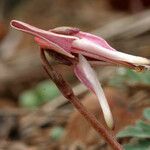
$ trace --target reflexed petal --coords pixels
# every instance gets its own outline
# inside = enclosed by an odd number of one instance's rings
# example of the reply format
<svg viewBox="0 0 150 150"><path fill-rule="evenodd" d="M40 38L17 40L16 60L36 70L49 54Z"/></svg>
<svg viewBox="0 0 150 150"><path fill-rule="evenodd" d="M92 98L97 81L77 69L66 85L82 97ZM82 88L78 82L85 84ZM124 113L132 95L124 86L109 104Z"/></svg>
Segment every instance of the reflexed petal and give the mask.
<svg viewBox="0 0 150 150"><path fill-rule="evenodd" d="M95 72L94 71L91 67L87 60L81 55L79 55L79 63L75 66L74 71L76 75L82 83L83 83L91 90L97 95L98 99L102 109L103 115L104 113L104 118L109 128L113 128L114 124L113 122L113 118L108 104L102 88L97 77Z"/></svg>
<svg viewBox="0 0 150 150"><path fill-rule="evenodd" d="M45 41L45 43L47 47L56 51L58 51L58 52L70 57L74 57L74 56L70 54L71 44L73 40L77 39L77 37L63 35L52 33L53 32L43 30L30 25L20 21L12 20L10 24L11 24L11 26L18 30L20 30L24 32L28 33L37 37L39 38L36 38L36 42L41 46Z"/></svg>
<svg viewBox="0 0 150 150"><path fill-rule="evenodd" d="M114 60L124 61L130 63L138 65L150 65L150 60L147 59L142 57L130 55L122 52L117 51L113 51L101 46L101 45L96 44L88 40L84 39L79 39L74 41L73 42L73 48L80 50L78 49L80 49L82 54L82 50L83 51L87 53L94 54L98 56L102 56L106 58L108 58L113 61Z"/></svg>

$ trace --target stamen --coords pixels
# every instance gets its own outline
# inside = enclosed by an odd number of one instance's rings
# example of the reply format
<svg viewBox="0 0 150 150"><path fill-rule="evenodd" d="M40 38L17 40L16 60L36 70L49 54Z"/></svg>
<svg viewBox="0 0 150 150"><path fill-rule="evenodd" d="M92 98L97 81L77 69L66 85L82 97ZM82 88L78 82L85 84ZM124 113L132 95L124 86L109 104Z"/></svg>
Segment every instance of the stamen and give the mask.
<svg viewBox="0 0 150 150"><path fill-rule="evenodd" d="M145 67L143 66L138 66L134 67L134 70L137 72L144 72L145 71Z"/></svg>

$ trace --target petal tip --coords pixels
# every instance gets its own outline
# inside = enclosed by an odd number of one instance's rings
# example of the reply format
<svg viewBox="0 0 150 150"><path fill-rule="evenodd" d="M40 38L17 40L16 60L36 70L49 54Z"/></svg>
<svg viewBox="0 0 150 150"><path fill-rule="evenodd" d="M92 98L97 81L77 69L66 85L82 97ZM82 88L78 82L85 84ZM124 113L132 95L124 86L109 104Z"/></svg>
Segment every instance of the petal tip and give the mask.
<svg viewBox="0 0 150 150"><path fill-rule="evenodd" d="M114 123L112 114L109 106L104 93L100 83L99 82L98 78L97 78L96 74L87 61L85 57L80 54L79 55L79 62L77 66L76 65L76 70L75 72L77 76L80 80L82 82L92 91L95 93L98 98L99 102L101 106L104 117L104 119L107 125L110 129L113 129L114 127Z"/></svg>
<svg viewBox="0 0 150 150"><path fill-rule="evenodd" d="M107 125L110 129L114 129L114 121L111 113L106 114L105 112L104 114L104 118Z"/></svg>
<svg viewBox="0 0 150 150"><path fill-rule="evenodd" d="M18 26L20 23L20 21L15 20L11 20L10 25L10 26L14 28L18 28Z"/></svg>

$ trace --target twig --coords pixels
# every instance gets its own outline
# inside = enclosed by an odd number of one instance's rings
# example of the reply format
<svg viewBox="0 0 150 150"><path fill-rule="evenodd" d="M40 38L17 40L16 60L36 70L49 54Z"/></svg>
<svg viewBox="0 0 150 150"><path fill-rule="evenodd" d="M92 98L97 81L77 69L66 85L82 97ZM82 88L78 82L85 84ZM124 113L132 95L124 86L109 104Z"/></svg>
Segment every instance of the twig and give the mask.
<svg viewBox="0 0 150 150"><path fill-rule="evenodd" d="M75 107L83 116L92 126L106 141L114 150L123 150L122 146L118 143L115 137L110 133L107 130L96 118L94 115L87 111L87 110L79 100L74 94L71 87L70 86L62 77L59 73L54 70L52 66L51 66L46 58L44 51L44 49L41 49L41 58L43 66L43 67L49 76L54 82L60 91L61 91L65 98L67 98Z"/></svg>

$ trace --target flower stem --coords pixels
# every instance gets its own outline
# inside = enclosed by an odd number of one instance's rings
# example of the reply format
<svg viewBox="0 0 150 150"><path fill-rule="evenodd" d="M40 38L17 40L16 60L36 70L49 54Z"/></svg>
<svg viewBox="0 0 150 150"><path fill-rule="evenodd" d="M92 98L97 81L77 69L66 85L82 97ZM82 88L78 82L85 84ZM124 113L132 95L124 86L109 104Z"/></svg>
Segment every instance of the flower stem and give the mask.
<svg viewBox="0 0 150 150"><path fill-rule="evenodd" d="M67 99L72 103L75 107L83 116L91 125L99 134L99 135L103 137L110 146L115 150L123 150L122 146L118 143L115 137L110 133L107 130L96 118L95 116L88 111L87 110L77 97L74 94L72 89L68 83L69 82L66 82L60 74L53 69L53 68L49 63L45 55L44 49L41 49L41 58L43 67L49 76L53 81L64 96Z"/></svg>

